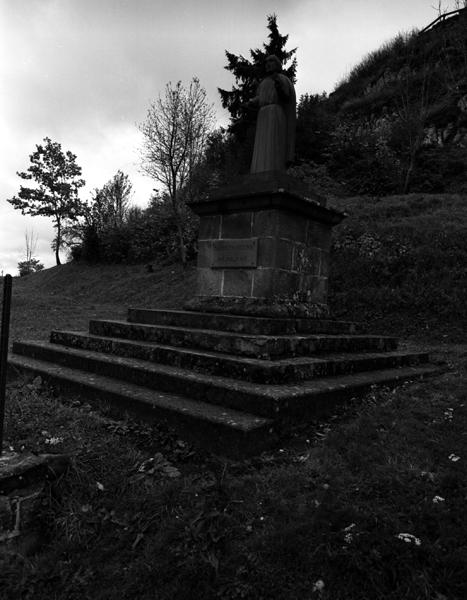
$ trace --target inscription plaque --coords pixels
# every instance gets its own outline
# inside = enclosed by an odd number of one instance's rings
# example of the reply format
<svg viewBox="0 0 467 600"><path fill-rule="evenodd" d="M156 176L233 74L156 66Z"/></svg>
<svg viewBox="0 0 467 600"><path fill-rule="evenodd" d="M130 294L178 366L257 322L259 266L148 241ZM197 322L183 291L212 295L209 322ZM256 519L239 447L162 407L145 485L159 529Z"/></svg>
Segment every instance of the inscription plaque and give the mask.
<svg viewBox="0 0 467 600"><path fill-rule="evenodd" d="M257 264L258 244L257 238L252 238L248 239L213 240L211 268L256 268Z"/></svg>

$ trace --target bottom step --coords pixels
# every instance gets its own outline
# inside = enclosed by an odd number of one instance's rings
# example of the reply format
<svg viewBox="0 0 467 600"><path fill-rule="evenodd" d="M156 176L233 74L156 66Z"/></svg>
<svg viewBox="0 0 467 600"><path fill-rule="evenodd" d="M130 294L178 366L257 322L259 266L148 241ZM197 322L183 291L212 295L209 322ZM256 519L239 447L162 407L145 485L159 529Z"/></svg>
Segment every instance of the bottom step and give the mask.
<svg viewBox="0 0 467 600"><path fill-rule="evenodd" d="M149 418L167 421L186 439L203 447L212 452L238 458L258 453L273 445L277 440L275 423L308 419L327 412L341 399L361 395L375 385L390 385L438 374L445 369L432 366L417 366L373 371L306 381L299 385L269 386L254 386L260 405L273 403L276 407L277 420L258 416L218 405L190 399L183 396L157 391L120 380L24 356L14 355L8 360L11 368L36 374L61 388L74 390L92 399L106 401Z"/></svg>
<svg viewBox="0 0 467 600"><path fill-rule="evenodd" d="M60 366L52 363L24 357L14 356L9 359L9 368L32 373L61 388L81 393L90 399L107 401L122 408L142 415L143 417L165 421L175 428L185 439L201 446L212 452L237 457L242 457L258 453L274 444L275 438L272 420L223 407L192 400L184 397L156 391L143 387L87 372Z"/></svg>

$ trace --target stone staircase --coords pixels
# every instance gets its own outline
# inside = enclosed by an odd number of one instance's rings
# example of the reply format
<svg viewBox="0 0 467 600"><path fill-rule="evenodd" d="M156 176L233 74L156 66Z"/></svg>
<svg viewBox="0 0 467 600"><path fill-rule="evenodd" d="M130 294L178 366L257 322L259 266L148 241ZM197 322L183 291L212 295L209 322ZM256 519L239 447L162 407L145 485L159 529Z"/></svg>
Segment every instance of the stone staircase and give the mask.
<svg viewBox="0 0 467 600"><path fill-rule="evenodd" d="M434 374L440 370L429 364L428 353L399 351L397 338L363 334L354 323L314 319L252 317L229 314L147 309L129 309L128 321L90 320L89 332L52 331L49 342L33 341L15 342L9 363L12 368L37 374L61 388L73 390L93 399L106 401L149 418L164 420L176 428L181 436L214 452L239 457L257 453L274 444L279 425L316 416L342 398L360 394L375 384L390 384Z"/></svg>

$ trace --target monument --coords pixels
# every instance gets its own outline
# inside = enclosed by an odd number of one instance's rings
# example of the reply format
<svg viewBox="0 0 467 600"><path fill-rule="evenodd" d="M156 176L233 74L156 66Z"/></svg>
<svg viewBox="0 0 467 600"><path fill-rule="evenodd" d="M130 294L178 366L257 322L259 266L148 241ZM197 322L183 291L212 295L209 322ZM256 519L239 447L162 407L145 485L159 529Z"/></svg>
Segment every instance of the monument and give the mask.
<svg viewBox="0 0 467 600"><path fill-rule="evenodd" d="M191 440L216 453L238 457L257 453L275 444L286 423L315 418L345 396L355 397L376 384L387 384L436 373L426 352L397 351L397 338L363 333L357 323L330 320L327 298L331 231L346 215L327 207L323 198L285 172L293 154L295 107L295 95L292 84L279 70L279 62L274 56L266 60L266 74L250 104L259 108L251 173L190 206L200 217L197 293L182 311L153 308L129 308L127 320L90 320L88 332L52 331L49 343L34 341L15 342L10 367L31 372L66 389L70 388L98 401L110 402L148 418L170 422L185 439Z"/></svg>
<svg viewBox="0 0 467 600"><path fill-rule="evenodd" d="M280 60L276 56L272 55L266 58L265 65L266 76L258 86L257 95L248 102L248 106L257 106L259 110L257 120L254 149L250 172L254 173L272 171L284 171L287 165L293 163L295 150L296 98L293 83L282 73Z"/></svg>
<svg viewBox="0 0 467 600"><path fill-rule="evenodd" d="M190 206L200 217L197 296L187 304L187 309L261 316L326 317L329 313L327 298L331 229L344 218L344 214L326 207L325 200L302 183L287 175L285 167L293 161L295 138L295 92L292 82L280 72L281 64L276 56L268 56L265 62L266 77L259 84L256 96L247 105L259 107L250 173L234 184L217 190L206 200L194 202Z"/></svg>

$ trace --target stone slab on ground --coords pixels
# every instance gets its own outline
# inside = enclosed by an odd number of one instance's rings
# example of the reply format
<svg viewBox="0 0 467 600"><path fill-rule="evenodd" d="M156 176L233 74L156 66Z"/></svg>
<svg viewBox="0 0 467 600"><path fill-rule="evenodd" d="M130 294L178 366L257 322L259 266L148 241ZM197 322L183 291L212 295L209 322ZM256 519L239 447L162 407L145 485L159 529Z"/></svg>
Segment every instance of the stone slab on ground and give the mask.
<svg viewBox="0 0 467 600"><path fill-rule="evenodd" d="M178 310L135 308L129 308L128 313L128 322L157 325L164 325L182 327L187 327L195 329L209 329L254 335L290 335L303 333L354 334L362 332L363 326L354 322L338 321L311 318L307 319L291 318L286 318L248 317L250 316L219 313L208 313Z"/></svg>
<svg viewBox="0 0 467 600"><path fill-rule="evenodd" d="M24 356L14 355L9 362L11 366L33 373L62 385L90 391L94 390L99 381L98 392L119 403L125 409L149 413L177 424L177 420L185 419L193 429L192 433L196 435L207 429L216 433L213 445L207 438L203 440L203 445L216 447L219 436L218 429L222 432L233 429L231 437L235 437L235 431L239 429L241 438L244 434L243 430L251 431L256 435L255 429L270 428L273 422L267 419L299 417L303 419L316 417L326 404L332 405L335 400L361 393L374 385L389 384L439 373L439 368L423 365L402 367L313 380L287 385L269 385L252 383L216 376L205 376L199 373L187 372L166 367L161 371L167 378L152 382L158 390L147 386L151 384L141 373L142 385L134 384L123 370L125 362L131 363L135 360L127 359L121 361L120 380L114 377Z"/></svg>
<svg viewBox="0 0 467 600"><path fill-rule="evenodd" d="M375 353L325 354L274 360L266 360L191 349L157 345L147 342L130 341L89 335L77 332L53 332L51 339L53 343L32 341L14 342L13 349L15 353L78 368L90 370L118 378L142 382L149 386L161 389L176 390L191 385L192 374L197 374L197 383L205 382L201 394L207 393L215 380L214 376L262 384L286 384L299 382L320 377L343 375L363 371L411 366L428 362L429 356L427 352L403 352L399 351ZM192 395L195 390L191 388Z"/></svg>
<svg viewBox="0 0 467 600"><path fill-rule="evenodd" d="M127 382L77 369L66 367L48 362L21 356L13 356L9 362L9 367L37 375L63 389L83 394L91 400L104 401L153 420L163 420L176 427L185 439L196 442L212 452L237 456L259 453L273 442L272 421L263 417L196 400L183 396L154 390Z"/></svg>
<svg viewBox="0 0 467 600"><path fill-rule="evenodd" d="M114 320L91 320L89 324L90 334L97 335L155 342L175 346L186 346L245 356L260 358L270 358L289 357L319 352L332 352L391 351L397 348L398 339L391 336L367 335L306 334L286 335L253 335L208 329L200 329L162 325L151 325Z"/></svg>
<svg viewBox="0 0 467 600"><path fill-rule="evenodd" d="M18 553L22 555L27 555L38 549L43 541L37 522L37 515L46 496L46 490L48 485L64 474L69 466L70 460L67 455L57 454L47 454L37 455L29 453L19 453L5 449L0 458L0 554Z"/></svg>

